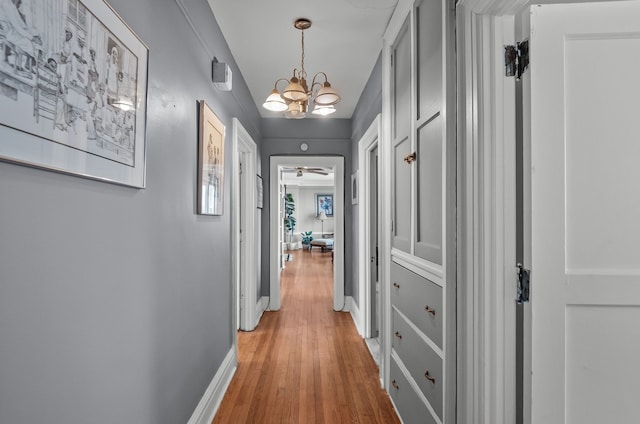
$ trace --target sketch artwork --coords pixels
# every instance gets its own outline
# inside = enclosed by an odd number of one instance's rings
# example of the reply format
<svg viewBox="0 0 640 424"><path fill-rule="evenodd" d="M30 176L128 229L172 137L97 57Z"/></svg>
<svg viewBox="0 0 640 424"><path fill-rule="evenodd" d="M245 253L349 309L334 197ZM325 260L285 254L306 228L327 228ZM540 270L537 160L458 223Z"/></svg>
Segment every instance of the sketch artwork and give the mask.
<svg viewBox="0 0 640 424"><path fill-rule="evenodd" d="M200 101L199 153L199 176L198 193L199 197L198 201L199 205L198 213L212 215L222 215L223 209L223 193L224 187L223 183L224 173L224 125L204 101Z"/></svg>
<svg viewBox="0 0 640 424"><path fill-rule="evenodd" d="M138 58L78 0L0 0L0 111L0 124L75 149L132 167L135 163L136 131L136 115L138 100Z"/></svg>

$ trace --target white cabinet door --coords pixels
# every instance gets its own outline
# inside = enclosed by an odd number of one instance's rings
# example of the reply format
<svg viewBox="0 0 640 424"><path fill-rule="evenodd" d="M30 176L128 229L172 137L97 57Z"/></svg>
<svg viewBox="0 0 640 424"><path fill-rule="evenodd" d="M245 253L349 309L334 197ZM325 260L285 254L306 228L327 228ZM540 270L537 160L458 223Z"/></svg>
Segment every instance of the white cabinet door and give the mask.
<svg viewBox="0 0 640 424"><path fill-rule="evenodd" d="M608 2L602 3L533 6L531 10L531 129L532 281L531 296L532 318L532 423L540 424L640 423L640 36L640 2Z"/></svg>

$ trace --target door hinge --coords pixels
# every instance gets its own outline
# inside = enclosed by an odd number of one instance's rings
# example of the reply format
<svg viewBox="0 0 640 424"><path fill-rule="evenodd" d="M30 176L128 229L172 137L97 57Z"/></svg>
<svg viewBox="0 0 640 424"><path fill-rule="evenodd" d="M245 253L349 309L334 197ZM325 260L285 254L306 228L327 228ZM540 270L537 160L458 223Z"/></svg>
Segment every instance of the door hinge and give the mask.
<svg viewBox="0 0 640 424"><path fill-rule="evenodd" d="M508 45L504 47L505 51L505 76L515 76L518 81L528 68L529 64L529 49L528 40L525 40L514 45Z"/></svg>
<svg viewBox="0 0 640 424"><path fill-rule="evenodd" d="M529 302L530 288L530 277L531 271L525 268L522 264L518 263L517 265L518 271L517 294L516 302L520 304Z"/></svg>

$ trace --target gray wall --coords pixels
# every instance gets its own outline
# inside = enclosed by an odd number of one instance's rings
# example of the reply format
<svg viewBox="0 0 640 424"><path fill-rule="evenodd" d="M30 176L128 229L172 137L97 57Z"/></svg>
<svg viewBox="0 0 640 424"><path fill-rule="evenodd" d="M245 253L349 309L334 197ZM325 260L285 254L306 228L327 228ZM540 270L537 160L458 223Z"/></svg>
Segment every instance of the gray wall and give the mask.
<svg viewBox="0 0 640 424"><path fill-rule="evenodd" d="M350 186L351 164L351 120L345 119L316 119L308 118L300 120L289 120L270 118L262 119L261 133L263 138L261 148L262 174L264 181L264 207L262 215L262 252L269 252L269 214L270 156L341 156L345 158L345 187ZM352 225L351 201L345 201L345 295L350 297L352 290L352 282L350 277L353 271L353 240L349 229ZM269 292L269 255L262 255L262 295L267 296ZM309 145L307 152L302 152L299 147L303 141ZM345 191L345 198L350 199L350 194Z"/></svg>
<svg viewBox="0 0 640 424"><path fill-rule="evenodd" d="M380 54L367 83L362 93L352 118L351 153L352 160L351 164L354 171L358 169L359 154L358 153L358 144L360 140L378 114L382 112L382 67L381 55ZM352 217L351 238L354 240L352 256L356 262L360 251L357 246L359 221L358 216L360 204L352 206ZM358 282L359 274L357 266L353 266L350 280L354 282L353 286L352 295L355 303L358 304L358 300L360 295L359 291ZM351 199L350 176L348 185L347 197ZM362 187L362 180L363 176L359 174L359 187Z"/></svg>
<svg viewBox="0 0 640 424"><path fill-rule="evenodd" d="M225 178L224 215L218 218L195 215L197 99L205 99L227 126L225 160L230 164L231 117L238 116L255 140L260 144L260 117L205 0L183 0L193 25L202 36L197 36L175 0L109 0L116 10L150 48L147 144L147 189L139 190L0 162L0 379L0 423L15 424L45 422L54 424L95 423L186 423L231 346L230 177ZM209 81L212 55L233 66L233 93L216 92Z"/></svg>

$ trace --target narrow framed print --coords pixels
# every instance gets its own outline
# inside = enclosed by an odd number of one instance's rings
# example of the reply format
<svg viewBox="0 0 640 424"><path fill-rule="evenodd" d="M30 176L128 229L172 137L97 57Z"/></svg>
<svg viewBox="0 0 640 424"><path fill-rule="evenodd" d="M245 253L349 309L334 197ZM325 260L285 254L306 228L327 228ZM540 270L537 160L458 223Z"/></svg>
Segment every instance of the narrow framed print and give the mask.
<svg viewBox="0 0 640 424"><path fill-rule="evenodd" d="M334 205L333 200L333 194L316 194L316 216L319 216L321 212L324 212L327 217L331 217L334 215L333 206Z"/></svg>
<svg viewBox="0 0 640 424"><path fill-rule="evenodd" d="M3 0L0 5L0 111L0 159L21 164L139 188L145 187L146 123L148 48L110 6L102 0Z"/></svg>
<svg viewBox="0 0 640 424"><path fill-rule="evenodd" d="M200 112L199 123L198 157L198 213L204 215L222 215L223 211L224 183L224 150L225 128L222 122L202 99L199 103Z"/></svg>

